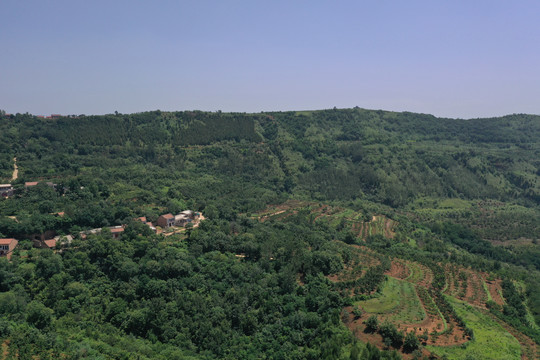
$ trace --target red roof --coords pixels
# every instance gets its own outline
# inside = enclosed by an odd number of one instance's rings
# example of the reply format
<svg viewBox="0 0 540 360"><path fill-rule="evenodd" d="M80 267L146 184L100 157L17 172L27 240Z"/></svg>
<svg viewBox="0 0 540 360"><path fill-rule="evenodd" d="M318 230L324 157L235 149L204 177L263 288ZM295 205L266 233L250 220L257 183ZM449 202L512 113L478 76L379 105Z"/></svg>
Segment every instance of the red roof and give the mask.
<svg viewBox="0 0 540 360"><path fill-rule="evenodd" d="M119 233L124 231L124 228L114 228L110 229L111 233Z"/></svg>
<svg viewBox="0 0 540 360"><path fill-rule="evenodd" d="M7 238L3 239L0 239L0 245L8 245L12 243L12 242L16 240L13 238Z"/></svg>
<svg viewBox="0 0 540 360"><path fill-rule="evenodd" d="M146 223L147 221L146 217L140 217L135 220L137 220L142 221L140 222Z"/></svg>
<svg viewBox="0 0 540 360"><path fill-rule="evenodd" d="M34 186L38 184L38 182L27 182L26 181L25 186Z"/></svg>
<svg viewBox="0 0 540 360"><path fill-rule="evenodd" d="M44 241L46 245L50 248L54 248L56 245L56 240L54 239L49 239L51 240L46 240Z"/></svg>
<svg viewBox="0 0 540 360"><path fill-rule="evenodd" d="M170 214L161 215L166 219L173 219L174 217L173 215L169 213Z"/></svg>

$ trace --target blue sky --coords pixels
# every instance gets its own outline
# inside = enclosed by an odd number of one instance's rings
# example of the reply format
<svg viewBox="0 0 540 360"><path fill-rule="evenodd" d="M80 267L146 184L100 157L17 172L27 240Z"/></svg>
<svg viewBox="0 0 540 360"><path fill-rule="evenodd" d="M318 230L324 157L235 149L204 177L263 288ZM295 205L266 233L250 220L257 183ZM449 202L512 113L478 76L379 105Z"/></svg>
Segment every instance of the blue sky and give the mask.
<svg viewBox="0 0 540 360"><path fill-rule="evenodd" d="M540 113L540 1L438 1L432 0L384 1L279 1L234 0L204 1L1 0L0 6L0 108L10 113L25 112L36 114L102 114L117 111L124 113L152 110L193 110L253 112L353 107L429 113L439 116L467 118L495 116L513 113Z"/></svg>

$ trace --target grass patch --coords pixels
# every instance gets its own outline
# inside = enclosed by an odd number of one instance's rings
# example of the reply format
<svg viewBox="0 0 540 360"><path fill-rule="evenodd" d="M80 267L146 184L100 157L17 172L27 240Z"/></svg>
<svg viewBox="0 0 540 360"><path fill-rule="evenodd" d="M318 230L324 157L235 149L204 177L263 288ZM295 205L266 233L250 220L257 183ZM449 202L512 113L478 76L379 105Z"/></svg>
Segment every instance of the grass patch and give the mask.
<svg viewBox="0 0 540 360"><path fill-rule="evenodd" d="M419 265L415 263L408 263L407 265L409 268L410 272L409 276L404 280L406 280L412 283L417 283L421 281L423 279L424 275L423 271Z"/></svg>
<svg viewBox="0 0 540 360"><path fill-rule="evenodd" d="M397 324L406 323L412 324L420 322L427 316L417 295L413 285L405 281L402 281L394 278L388 277L382 289L381 295L375 298L356 303L367 312L373 314L388 315L388 320Z"/></svg>
<svg viewBox="0 0 540 360"><path fill-rule="evenodd" d="M487 300L489 301L493 301L493 299L489 291L487 284L482 280L484 290L487 295Z"/></svg>
<svg viewBox="0 0 540 360"><path fill-rule="evenodd" d="M435 346L426 346L429 350L440 356L445 356L449 359L473 359L480 360L484 359L488 360L495 359L502 360L521 359L521 350L519 342L499 324L488 315L473 307L453 297L447 296L446 297L458 314L464 321L467 326L473 330L474 334L474 339L460 346L447 347Z"/></svg>
<svg viewBox="0 0 540 360"><path fill-rule="evenodd" d="M471 207L471 202L469 201L464 200L455 198L448 198L450 199L445 199L439 202L439 208L444 209L467 209Z"/></svg>

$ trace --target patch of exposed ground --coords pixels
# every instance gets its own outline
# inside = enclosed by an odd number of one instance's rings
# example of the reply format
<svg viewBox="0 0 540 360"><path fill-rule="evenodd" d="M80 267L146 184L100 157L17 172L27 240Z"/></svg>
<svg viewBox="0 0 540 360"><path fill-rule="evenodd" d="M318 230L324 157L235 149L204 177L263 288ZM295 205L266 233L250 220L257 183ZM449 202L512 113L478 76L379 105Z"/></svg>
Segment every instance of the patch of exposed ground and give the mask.
<svg viewBox="0 0 540 360"><path fill-rule="evenodd" d="M410 276L410 271L404 261L397 259L396 259L391 262L391 266L390 270L385 273L385 274L401 280L405 279Z"/></svg>
<svg viewBox="0 0 540 360"><path fill-rule="evenodd" d="M16 161L17 161L16 157L13 158L14 164L14 169L11 181L14 181L18 179L18 167Z"/></svg>
<svg viewBox="0 0 540 360"><path fill-rule="evenodd" d="M454 265L445 265L445 269L447 281L447 286L445 293L455 297L477 307L484 309L486 308L486 303L490 298L496 303L500 305L504 305L504 300L501 295L502 294L501 279L492 279L488 273L475 271L462 267Z"/></svg>
<svg viewBox="0 0 540 360"><path fill-rule="evenodd" d="M3 340L1 347L2 345L2 360L5 359L7 359L9 354L9 340L5 340L4 342Z"/></svg>
<svg viewBox="0 0 540 360"><path fill-rule="evenodd" d="M450 346L462 344L470 340L465 335L462 329L454 325L452 331L444 334L433 335L434 332L440 332L443 325L442 320L429 316L420 323L416 324L396 324L398 330L405 333L414 332L420 337L427 329L428 335L428 340L422 343L423 345ZM366 332L365 321L373 314L365 313L359 317L355 317L352 313L353 307L345 307L342 319L345 324L358 339L363 342L368 342L382 350L386 348L383 342L382 336L377 333ZM400 352L404 359L413 359L413 354ZM422 347L422 354L428 358L432 354L427 350Z"/></svg>
<svg viewBox="0 0 540 360"><path fill-rule="evenodd" d="M494 302L501 306L505 304L505 302L501 294L502 294L502 279L490 280L488 276L485 276L484 279L491 297Z"/></svg>

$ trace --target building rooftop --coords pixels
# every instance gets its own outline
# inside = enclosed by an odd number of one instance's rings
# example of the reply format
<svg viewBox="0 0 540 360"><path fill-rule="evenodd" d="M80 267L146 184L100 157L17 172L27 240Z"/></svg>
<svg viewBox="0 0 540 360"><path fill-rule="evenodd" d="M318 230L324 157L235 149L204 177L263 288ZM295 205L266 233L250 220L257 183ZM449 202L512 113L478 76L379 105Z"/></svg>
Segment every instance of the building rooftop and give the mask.
<svg viewBox="0 0 540 360"><path fill-rule="evenodd" d="M44 243L50 248L54 248L56 245L57 240L55 239L48 239L50 240L45 240Z"/></svg>
<svg viewBox="0 0 540 360"><path fill-rule="evenodd" d="M13 238L3 238L5 239L0 239L0 245L7 245L11 244L14 240L15 241L17 240Z"/></svg>

